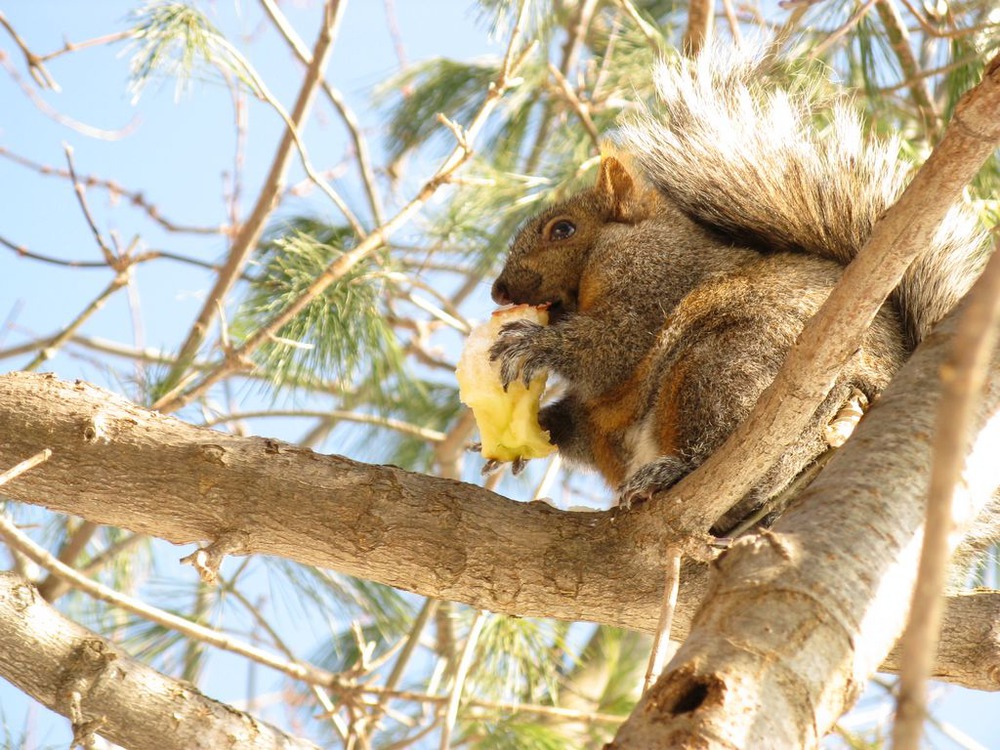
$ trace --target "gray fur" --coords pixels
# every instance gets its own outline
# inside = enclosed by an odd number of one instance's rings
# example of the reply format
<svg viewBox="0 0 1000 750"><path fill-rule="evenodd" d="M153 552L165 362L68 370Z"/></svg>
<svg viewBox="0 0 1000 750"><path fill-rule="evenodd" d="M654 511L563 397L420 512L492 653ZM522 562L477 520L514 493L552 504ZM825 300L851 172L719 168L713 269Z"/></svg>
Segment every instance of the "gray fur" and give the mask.
<svg viewBox="0 0 1000 750"><path fill-rule="evenodd" d="M846 266L869 238L874 222L899 198L913 167L899 156L900 140L865 138L865 126L856 111L842 102L826 108L815 88L805 85L790 91L767 85L777 61L759 51L749 52L719 47L693 61L685 58L659 67L656 74L659 103L656 110L645 109L620 129L620 145L633 155L646 176L693 220L740 244L769 251L789 250L818 255ZM974 213L957 205L942 225L932 248L907 271L894 296L912 347L920 341L969 289L979 272L985 235ZM830 121L821 132L815 127L813 118L819 108Z"/></svg>

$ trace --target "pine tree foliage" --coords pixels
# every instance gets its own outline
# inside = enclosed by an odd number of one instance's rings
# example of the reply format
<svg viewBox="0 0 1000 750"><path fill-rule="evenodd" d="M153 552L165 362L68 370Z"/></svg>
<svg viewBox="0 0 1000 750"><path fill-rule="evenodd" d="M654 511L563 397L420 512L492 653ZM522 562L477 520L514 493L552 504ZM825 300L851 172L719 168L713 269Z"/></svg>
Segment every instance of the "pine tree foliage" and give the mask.
<svg viewBox="0 0 1000 750"><path fill-rule="evenodd" d="M363 121L342 154L330 154L330 133L348 143L345 109L329 91L299 134L285 189L269 209L265 234L216 306L206 337L189 363L175 361L191 323L186 312L154 352L127 326L117 326L114 348L87 323L65 341L39 321L0 328L0 352L11 369L44 365L63 377L93 379L150 405L170 396L167 381L189 395L181 416L239 434L275 435L327 452L478 482L482 463L462 449L476 437L461 428L463 415L452 371L468 325L489 313L488 285L513 235L526 218L594 179L602 139L613 139L617 121L641 102L653 102L651 69L656 59L678 55L689 6L672 0L541 0L530 4L519 31L528 52L460 171L440 184L411 222L355 262L352 255L380 225L415 197L486 103L523 4L514 0L455 1L444 13L474 15L491 55L448 57L445 39L439 56L413 60L361 89L335 66L322 73L331 88L344 84ZM436 747L446 731L454 748L599 748L637 701L649 645L645 637L602 626L503 617L280 560L229 560L215 589L178 572L175 549L117 529L87 529L54 514L4 503L4 509L54 554L79 546L65 561L112 587L194 621L339 675L337 685L313 686L227 653L223 657L191 636L74 591L54 597L61 609L167 674L190 680L257 715L328 747ZM167 254L139 264L122 319L141 320L143 295L158 297L168 283L175 298L211 288L237 236L230 223L245 221L278 135L254 135L279 104L290 111L308 59L298 62L292 86L263 85L277 71L269 57L292 48L274 15L250 4L156 1L121 18L104 44L116 51L97 86L127 86L135 103L151 81L175 81L176 94L232 101L252 112L247 121L201 122L198 127L250 138L251 148L226 163L228 204L197 226L164 224L171 202L152 171L146 189L164 200L161 206L114 181L114 169L82 181L96 218L93 232L121 252L116 226L137 226L134 257L151 250ZM851 96L876 132L899 132L914 164L925 159L959 100L1000 48L1000 15L993 0L898 4L898 20L856 0L776 4L718 4L715 35L725 44L775 37L797 75L835 96ZM991 226L1000 220L1000 162L995 156L969 188L969 198ZM351 259L351 267L243 357L234 357L333 268ZM322 2L274 6L291 17L306 48L316 40ZM546 493L559 498L591 499L594 481L563 471ZM504 478L501 488L523 499L532 499L544 467L532 467L518 480ZM10 167L25 179L54 172L24 156ZM2 715L8 745L22 745L19 716ZM44 255L43 240L27 236L2 242ZM12 553L12 565L39 582L46 577ZM219 671L238 676L242 691L220 689ZM56 273L112 275L110 265L98 271L59 267ZM218 182L218 164L189 179ZM882 746L851 735L843 733L849 747ZM326 198L336 192L360 221ZM976 580L995 583L996 572L984 567ZM12 143L1 152L6 161L24 144ZM18 292L33 306L43 292ZM75 244L92 243L91 232L81 230ZM199 392L196 386L212 372L219 376ZM403 26L402 35L410 40L424 32ZM464 677L459 666L466 648L471 654ZM143 275L155 264L172 272ZM96 157L85 169L104 171ZM183 378L166 377L180 364ZM304 174L310 161L320 176Z"/></svg>
<svg viewBox="0 0 1000 750"><path fill-rule="evenodd" d="M311 303L302 313L280 329L274 338L256 352L256 364L276 387L296 377L308 377L320 373L349 382L365 364L376 380L387 378L401 367L400 352L384 306L387 282L383 271L375 259L355 265L344 278ZM279 230L261 246L243 304L234 322L233 329L236 335L253 331L301 295L322 271L341 256L350 237L350 230L344 227L331 227L314 220L300 218Z"/></svg>
<svg viewBox="0 0 1000 750"><path fill-rule="evenodd" d="M131 32L130 89L136 102L153 77L175 81L178 97L190 84L193 77L210 75L213 71L230 75L252 88L253 81L244 59L234 51L223 35L196 6L182 2L161 2L153 0L134 12Z"/></svg>

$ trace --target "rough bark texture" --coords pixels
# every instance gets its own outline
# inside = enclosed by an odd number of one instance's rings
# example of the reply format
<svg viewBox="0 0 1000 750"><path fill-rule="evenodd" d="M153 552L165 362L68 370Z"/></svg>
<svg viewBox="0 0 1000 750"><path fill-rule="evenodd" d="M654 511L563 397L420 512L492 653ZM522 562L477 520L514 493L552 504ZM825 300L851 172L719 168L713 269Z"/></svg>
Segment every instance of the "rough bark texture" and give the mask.
<svg viewBox="0 0 1000 750"><path fill-rule="evenodd" d="M650 506L637 507L628 513L562 513L542 504L520 504L473 485L323 455L273 440L230 436L151 412L90 384L64 382L50 375L13 373L0 376L0 468L9 467L47 447L54 451L50 461L3 487L5 496L97 522L143 532L176 543L215 540L232 531L242 536L244 554L269 554L340 571L437 598L450 599L506 614L590 621L654 632L662 597L664 539L654 535ZM1000 669L982 669L983 664L1000 665L1000 635L982 638L983 629L1000 620L1000 594L954 598L947 612L937 676L979 689L1000 689ZM688 561L683 568L673 638L683 638L707 585L708 566ZM914 393L912 411L923 409L921 396Z"/></svg>
<svg viewBox="0 0 1000 750"><path fill-rule="evenodd" d="M74 734L83 738L89 730L125 748L158 748L162 750L221 750L227 748L254 750L317 750L314 744L292 737L233 708L206 697L187 684L169 678L135 660L103 638L68 620L42 599L35 588L14 573L0 572L0 673L20 689L54 711L72 718L75 711Z"/></svg>
<svg viewBox="0 0 1000 750"><path fill-rule="evenodd" d="M954 315L915 354L826 469L770 532L741 542L719 559L713 583L688 637L660 680L644 697L610 746L616 749L661 747L684 748L813 747L853 703L903 628L916 575L929 474L940 369L947 356ZM977 432L956 503L963 508L985 507L1000 482L1000 465L996 460L1000 436L1000 358L995 358L977 415ZM980 663L978 669L997 678L996 659ZM995 641L995 623L983 623L984 630Z"/></svg>
<svg viewBox="0 0 1000 750"><path fill-rule="evenodd" d="M177 544L241 537L242 554L269 554L340 571L434 597L462 601L491 611L597 621L652 630L655 625L663 576L654 541L634 534L633 527L643 514L563 513L543 504L521 504L461 482L408 472L391 466L373 466L264 438L243 438L201 428L146 410L90 384L62 382L53 376L15 373L0 376L0 466L11 466L48 446L54 451L50 461L3 487L6 496L100 523L139 531Z"/></svg>

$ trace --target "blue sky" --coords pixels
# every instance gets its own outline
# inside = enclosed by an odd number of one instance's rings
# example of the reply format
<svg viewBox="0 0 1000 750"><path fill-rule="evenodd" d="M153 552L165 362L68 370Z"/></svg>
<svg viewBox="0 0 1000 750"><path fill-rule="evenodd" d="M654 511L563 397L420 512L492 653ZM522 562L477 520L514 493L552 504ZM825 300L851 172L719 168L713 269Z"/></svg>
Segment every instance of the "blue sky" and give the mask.
<svg viewBox="0 0 1000 750"><path fill-rule="evenodd" d="M48 64L63 92L43 94L46 101L63 113L98 128L117 129L134 122L134 131L115 142L89 138L51 120L29 104L8 75L0 70L0 145L37 162L64 168L63 143L73 147L78 172L111 179L142 193L173 221L212 226L225 219L224 175L231 170L235 143L232 103L225 89L214 81L196 82L178 98L172 82L151 85L135 105L128 90L128 56L122 44L66 55ZM98 259L98 251L67 182L41 175L0 157L0 235L37 252L80 261ZM0 337L0 349L61 329L111 280L109 271L58 268L23 259L0 247L0 321L14 316L18 329ZM373 147L380 147L379 119L371 104L373 89L399 69L382 2L356 0L349 2L327 75L359 114ZM442 0L396 0L395 6L409 62L440 55L465 59L502 51L467 4ZM44 53L62 46L64 35L77 42L126 27L128 12L138 4L113 0L13 0L2 11L35 52ZM162 262L136 271L143 312L141 343L154 347L176 347L199 309L211 276L180 265ZM203 4L214 22L244 49L274 93L290 107L301 79L301 67L261 17L258 3L219 1ZM162 231L131 206L109 201L103 191L91 190L88 199L100 226L117 230L125 242L138 232L146 248L161 248L212 261L224 256L224 238L189 238ZM1000 697L949 689L941 714L988 747L1000 747ZM242 207L246 212L270 162L282 126L278 117L262 103L250 102ZM320 99L307 130L312 160L317 165L338 164L348 149L347 136L328 104ZM85 333L127 343L136 335L124 295L119 295L87 324ZM127 388L97 364L61 354L48 367L65 378L81 377L117 389ZM294 2L281 5L309 47L313 44L318 18L318 3ZM9 728L23 727L28 703L5 683L0 683L0 705ZM66 744L66 721L49 717L35 720L34 743ZM311 195L291 203L290 209L327 216L335 210L324 198ZM226 701L243 698L243 679L232 686L219 679L208 682L212 694ZM350 171L335 183L362 214L365 204ZM268 421L266 434L293 440L300 434L290 425ZM23 62L7 36L0 31L0 46L23 77ZM172 563L187 550L165 548L166 570L183 577L191 572ZM425 172L417 163L397 193L405 199ZM25 365L27 357L2 362L5 370ZM296 183L304 175L295 165L289 180ZM220 673L226 660L212 662Z"/></svg>

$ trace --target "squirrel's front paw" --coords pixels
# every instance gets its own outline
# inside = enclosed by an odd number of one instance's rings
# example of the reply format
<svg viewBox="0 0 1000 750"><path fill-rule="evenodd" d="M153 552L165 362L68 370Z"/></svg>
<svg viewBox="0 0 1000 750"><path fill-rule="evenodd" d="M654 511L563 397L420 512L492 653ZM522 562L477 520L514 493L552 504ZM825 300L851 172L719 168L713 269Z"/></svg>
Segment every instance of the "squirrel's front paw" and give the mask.
<svg viewBox="0 0 1000 750"><path fill-rule="evenodd" d="M619 507L629 509L633 504L651 499L657 493L667 490L676 483L692 469L688 464L676 456L666 455L657 458L641 467L628 478L617 490Z"/></svg>
<svg viewBox="0 0 1000 750"><path fill-rule="evenodd" d="M519 320L504 325L500 330L497 340L490 348L490 361L499 361L501 380L504 390L519 377L527 387L535 376L545 367L533 345L544 326L527 320Z"/></svg>

